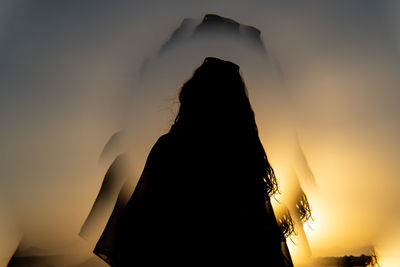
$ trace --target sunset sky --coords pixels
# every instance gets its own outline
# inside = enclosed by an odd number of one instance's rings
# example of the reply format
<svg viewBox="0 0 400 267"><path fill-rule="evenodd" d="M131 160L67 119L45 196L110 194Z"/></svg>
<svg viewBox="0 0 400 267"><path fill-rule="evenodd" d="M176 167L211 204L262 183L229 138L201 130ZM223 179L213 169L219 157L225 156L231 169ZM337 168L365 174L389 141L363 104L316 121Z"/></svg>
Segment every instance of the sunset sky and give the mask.
<svg viewBox="0 0 400 267"><path fill-rule="evenodd" d="M34 246L46 249L57 249L77 243L86 248L87 258L94 241L81 240L78 234L97 194L109 162L99 162L100 153L110 136L125 127L129 128L128 143L134 148L132 166L136 176L141 172L147 153L158 137L167 131L175 115L178 90L206 56L217 56L238 64L247 87L265 149L284 191L293 172L297 173L311 205L314 220L304 226L314 257L327 256L359 255L374 246L383 267L400 266L400 257L394 252L400 250L400 212L398 196L400 189L400 140L400 106L398 102L400 98L400 4L396 1L276 1L118 1L19 1L5 0L0 3L0 118L1 122L0 199L0 265L7 262L23 236L26 247ZM186 17L200 22L207 13L214 13L260 29L268 56L260 56L253 48L223 41L204 39L193 45L180 46L162 58L157 57L157 52ZM294 139L299 141L316 181L315 186L307 183L294 151ZM284 80L281 85L274 60L279 61ZM295 245L288 239L293 258L297 257ZM284 192L276 199L284 199Z"/></svg>

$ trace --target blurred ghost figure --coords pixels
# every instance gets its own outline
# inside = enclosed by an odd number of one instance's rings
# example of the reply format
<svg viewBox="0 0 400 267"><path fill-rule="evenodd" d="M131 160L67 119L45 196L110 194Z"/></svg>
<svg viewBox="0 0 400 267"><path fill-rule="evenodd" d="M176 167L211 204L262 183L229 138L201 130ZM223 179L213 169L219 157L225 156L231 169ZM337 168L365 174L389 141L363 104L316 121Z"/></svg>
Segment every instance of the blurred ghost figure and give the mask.
<svg viewBox="0 0 400 267"><path fill-rule="evenodd" d="M182 75L190 75L190 71L199 61L210 55L240 63L242 73L245 73L250 87L252 107L258 113L257 120L261 127L257 130L259 138L268 144L269 158L274 164L275 171L279 176L283 205L288 207L279 219L281 231L285 237L295 233L294 228L303 227L297 220L292 221L291 214L299 211L293 208L297 203L294 198L299 182L315 185L315 179L293 128L290 108L284 84L283 73L277 60L267 50L261 37L261 33L257 28L239 23L231 19L208 13L201 22L194 19L184 19L182 23L172 34L168 41L162 45L155 58L146 60L139 71L138 81L130 95L124 98L128 100L125 127L110 138L101 155L100 163L110 164L116 156L105 176L101 188L92 208L80 232L80 236L91 242L96 242L102 231L102 249L114 250L116 234L111 229L115 229L120 213L130 198L140 175L135 171L143 169L146 158L142 155L147 155L151 147L160 135L168 130L172 124L171 113L176 114L182 107L172 104L177 109L167 115L164 106L171 106L170 100L175 97ZM207 118L206 108L210 105L210 99L198 100L199 110ZM301 239L305 242L296 243L296 250L305 249L311 253L306 236ZM300 180L293 182L292 175L286 175L287 171L294 169ZM104 231L104 226L112 211L112 214ZM129 157L127 155L128 147L132 148ZM147 114L142 116L137 114Z"/></svg>
<svg viewBox="0 0 400 267"><path fill-rule="evenodd" d="M246 88L236 64L216 58L208 57L183 86L179 94L180 107L177 115L168 133L161 136L151 149L141 176L131 197L126 205L124 200L119 198L104 231L93 252L112 266L152 266L158 264L177 266L209 265L276 266L293 266L284 235L279 227L269 199L278 190L276 178L260 140L254 114L248 98Z"/></svg>
<svg viewBox="0 0 400 267"><path fill-rule="evenodd" d="M95 234L97 226L101 224L102 215L108 210L112 210L118 194L120 194L121 189L128 178L128 174L129 175L124 166L126 166L128 161L126 153L117 156L108 169L104 177L100 190L96 199L89 214L81 228L79 235L83 238L87 240L91 240ZM106 154L103 150L102 156ZM106 145L105 150L108 149Z"/></svg>

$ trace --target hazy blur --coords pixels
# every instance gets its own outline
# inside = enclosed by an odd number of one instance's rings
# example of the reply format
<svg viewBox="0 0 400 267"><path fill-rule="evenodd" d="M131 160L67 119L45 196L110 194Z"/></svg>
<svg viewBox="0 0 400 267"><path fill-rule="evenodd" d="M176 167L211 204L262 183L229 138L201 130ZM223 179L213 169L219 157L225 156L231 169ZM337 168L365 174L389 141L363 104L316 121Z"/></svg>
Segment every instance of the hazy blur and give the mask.
<svg viewBox="0 0 400 267"><path fill-rule="evenodd" d="M394 1L337 1L333 2L245 1L143 1L111 3L104 1L66 2L41 1L8 1L0 2L0 118L1 122L0 239L0 265L7 261L23 235L25 245L51 249L73 246L81 248L88 257L93 243L80 239L77 234L89 211L97 194L108 163L99 164L100 153L111 135L124 128L128 133L128 142L133 154L132 168L139 174L150 147L159 135L168 130L175 114L178 90L207 55L234 61L239 65L247 86L264 146L284 190L293 170L302 175L293 152L295 132L317 181L317 187L303 185L312 207L314 221L305 226L313 256L329 256L365 253L366 248L374 246L381 258L382 266L398 266L400 261L396 253L400 247L399 236L400 211L397 198L400 148L399 91L400 4ZM158 51L185 17L201 20L206 13L214 13L259 28L269 56L264 58L250 46L243 46L222 38L215 40L204 39L178 46L163 57L157 57ZM285 89L280 84L271 58L279 59L286 84ZM293 256L297 257L292 243Z"/></svg>

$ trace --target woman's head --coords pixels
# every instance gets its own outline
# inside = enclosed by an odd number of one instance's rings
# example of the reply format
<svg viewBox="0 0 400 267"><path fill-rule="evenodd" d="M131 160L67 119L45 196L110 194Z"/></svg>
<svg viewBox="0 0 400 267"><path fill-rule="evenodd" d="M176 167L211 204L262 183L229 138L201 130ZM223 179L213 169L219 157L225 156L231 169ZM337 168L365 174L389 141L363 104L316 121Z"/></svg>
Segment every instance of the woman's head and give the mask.
<svg viewBox="0 0 400 267"><path fill-rule="evenodd" d="M191 79L184 84L179 95L180 108L174 124L183 124L186 126L195 126L201 125L203 128L208 126L225 128L228 126L235 126L247 123L249 119L254 118L254 114L249 103L245 86L239 71L239 66L231 62L222 60L217 58L207 57L200 67L196 69Z"/></svg>
<svg viewBox="0 0 400 267"><path fill-rule="evenodd" d="M250 104L245 85L239 72L239 66L231 62L212 57L208 57L204 61L202 65L195 70L193 75L183 86L180 92L179 97L180 105L178 113L171 128L171 132L185 134L205 134L208 136L223 136L225 140L229 140L232 146L243 147L247 150L255 165L253 170L256 175L264 180L266 196L271 195L277 191L277 182L273 170L270 165L258 135L258 131L253 110Z"/></svg>

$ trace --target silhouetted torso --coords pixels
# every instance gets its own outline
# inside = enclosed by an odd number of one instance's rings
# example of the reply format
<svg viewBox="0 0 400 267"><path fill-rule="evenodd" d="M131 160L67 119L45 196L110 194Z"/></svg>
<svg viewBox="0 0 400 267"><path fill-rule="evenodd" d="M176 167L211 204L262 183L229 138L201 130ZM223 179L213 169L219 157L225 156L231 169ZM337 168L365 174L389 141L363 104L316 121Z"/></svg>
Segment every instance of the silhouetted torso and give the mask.
<svg viewBox="0 0 400 267"><path fill-rule="evenodd" d="M280 235L274 217L269 215L266 209L262 182L251 171L252 160L245 145L239 146L235 139L228 136L211 134L179 134L169 133L159 138L149 155L142 177L124 211L123 224L119 233L119 264L123 266L134 266L135 262L146 265L158 263L191 266L200 263L218 262L226 264L256 262L265 266L279 266L280 256Z"/></svg>

